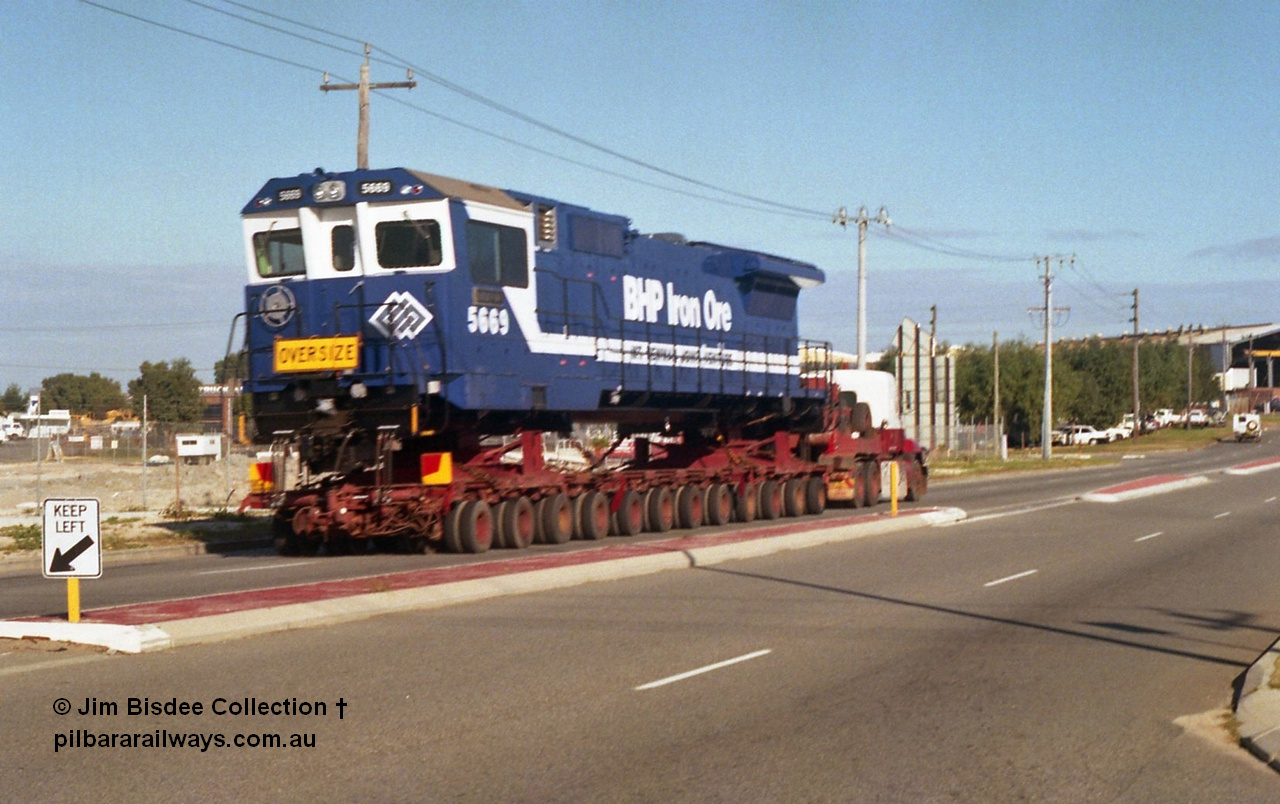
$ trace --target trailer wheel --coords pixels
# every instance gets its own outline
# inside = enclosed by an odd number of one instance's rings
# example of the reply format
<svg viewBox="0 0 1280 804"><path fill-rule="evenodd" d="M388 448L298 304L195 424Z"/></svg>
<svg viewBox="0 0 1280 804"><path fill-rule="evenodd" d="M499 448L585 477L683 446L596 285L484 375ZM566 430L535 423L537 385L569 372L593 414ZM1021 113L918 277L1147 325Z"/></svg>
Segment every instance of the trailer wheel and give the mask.
<svg viewBox="0 0 1280 804"><path fill-rule="evenodd" d="M627 488L618 493L617 511L612 515L611 522L613 527L612 532L621 536L633 536L643 531L644 523L644 501L640 494L633 489Z"/></svg>
<svg viewBox="0 0 1280 804"><path fill-rule="evenodd" d="M876 461L867 461L862 464L863 486L862 506L871 507L878 504L882 489L880 464Z"/></svg>
<svg viewBox="0 0 1280 804"><path fill-rule="evenodd" d="M805 484L805 509L808 514L815 515L823 513L827 504L827 488L825 480L820 476L815 475L808 478Z"/></svg>
<svg viewBox="0 0 1280 804"><path fill-rule="evenodd" d="M783 488L783 513L788 517L799 517L805 513L805 489L804 484L799 478L792 478L785 481Z"/></svg>
<svg viewBox="0 0 1280 804"><path fill-rule="evenodd" d="M759 510L760 495L758 486L749 482L742 482L735 491L734 510L735 517L739 522L746 523L756 520Z"/></svg>
<svg viewBox="0 0 1280 804"><path fill-rule="evenodd" d="M545 498L539 502L538 522L541 526L541 538L543 543L550 544L562 544L569 541L573 533L573 515L572 506L567 496L562 493L555 493Z"/></svg>
<svg viewBox="0 0 1280 804"><path fill-rule="evenodd" d="M715 484L708 489L706 509L706 518L709 525L718 526L729 523L733 517L734 507L732 496L729 486L725 484Z"/></svg>
<svg viewBox="0 0 1280 804"><path fill-rule="evenodd" d="M507 500L500 504L497 519L503 547L514 549L522 549L527 547L533 542L535 527L533 505L527 496L521 496L514 499Z"/></svg>
<svg viewBox="0 0 1280 804"><path fill-rule="evenodd" d="M656 487L651 489L646 493L645 508L647 515L646 527L650 532L665 533L673 527L675 516L675 508L671 490L665 487Z"/></svg>
<svg viewBox="0 0 1280 804"><path fill-rule="evenodd" d="M909 501L917 501L923 498L927 492L927 474L922 463L919 459L914 459L911 464L908 476L908 481L906 499Z"/></svg>
<svg viewBox="0 0 1280 804"><path fill-rule="evenodd" d="M605 495L597 491L590 491L583 494L580 499L578 530L580 538L588 540L599 540L608 535L610 515L608 501Z"/></svg>
<svg viewBox="0 0 1280 804"><path fill-rule="evenodd" d="M464 552L475 554L486 552L492 546L494 529L493 511L487 502L480 500L469 504L458 521L458 540Z"/></svg>
<svg viewBox="0 0 1280 804"><path fill-rule="evenodd" d="M760 491L759 514L762 520L775 520L782 514L784 504L782 487L776 480L766 480L761 485Z"/></svg>
<svg viewBox="0 0 1280 804"><path fill-rule="evenodd" d="M461 501L453 504L445 518L442 530L442 543L446 551L453 553L459 553L463 551L459 537L459 521L464 508L471 505L471 501Z"/></svg>
<svg viewBox="0 0 1280 804"><path fill-rule="evenodd" d="M677 508L679 527L686 529L695 529L701 526L704 520L706 498L705 491L702 487L692 484L688 484L679 489L677 500Z"/></svg>

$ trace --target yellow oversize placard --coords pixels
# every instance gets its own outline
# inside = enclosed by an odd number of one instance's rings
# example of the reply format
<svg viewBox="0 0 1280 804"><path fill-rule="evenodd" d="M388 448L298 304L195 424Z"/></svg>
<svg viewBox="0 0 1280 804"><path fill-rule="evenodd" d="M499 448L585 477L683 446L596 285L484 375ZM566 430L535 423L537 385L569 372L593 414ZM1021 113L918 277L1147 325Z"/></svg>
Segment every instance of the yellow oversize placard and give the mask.
<svg viewBox="0 0 1280 804"><path fill-rule="evenodd" d="M357 368L359 363L360 337L356 335L305 339L276 339L274 346L274 371L280 373L348 370Z"/></svg>

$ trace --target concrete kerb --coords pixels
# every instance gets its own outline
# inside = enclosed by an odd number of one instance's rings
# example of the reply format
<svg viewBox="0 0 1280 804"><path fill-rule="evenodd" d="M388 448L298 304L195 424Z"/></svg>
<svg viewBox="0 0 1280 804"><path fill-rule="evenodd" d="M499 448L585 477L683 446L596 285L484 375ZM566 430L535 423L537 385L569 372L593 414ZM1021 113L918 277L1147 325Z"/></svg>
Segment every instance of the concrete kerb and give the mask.
<svg viewBox="0 0 1280 804"><path fill-rule="evenodd" d="M131 653L210 643L301 628L350 622L385 614L431 609L503 596L565 588L593 582L616 580L674 569L684 569L888 533L926 525L946 524L965 518L963 509L944 508L796 533L591 562L406 589L383 591L164 622L160 625L127 626L50 622L0 622L0 637L32 637L99 645L104 635L110 632L112 649Z"/></svg>
<svg viewBox="0 0 1280 804"><path fill-rule="evenodd" d="M1235 707L1237 730L1242 745L1257 757L1274 769L1280 770L1280 690L1271 686L1280 657L1280 640L1276 641L1250 667L1246 672Z"/></svg>

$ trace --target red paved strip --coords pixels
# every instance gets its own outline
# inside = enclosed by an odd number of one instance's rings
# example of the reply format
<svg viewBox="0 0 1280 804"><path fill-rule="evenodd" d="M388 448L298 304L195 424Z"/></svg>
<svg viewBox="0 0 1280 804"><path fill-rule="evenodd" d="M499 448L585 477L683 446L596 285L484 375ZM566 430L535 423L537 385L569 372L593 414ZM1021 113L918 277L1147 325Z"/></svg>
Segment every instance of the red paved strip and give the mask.
<svg viewBox="0 0 1280 804"><path fill-rule="evenodd" d="M1090 493L1101 495L1111 495L1134 491L1174 482L1186 480L1192 477L1187 475L1158 475L1132 481L1114 486L1096 490Z"/></svg>
<svg viewBox="0 0 1280 804"><path fill-rule="evenodd" d="M481 562L457 566L422 569L381 575L137 604L86 611L82 616L83 622L128 625L149 624L372 593L422 587L642 556L673 552L832 528L878 520L888 514L869 514L788 522L773 526L711 534L686 536L642 544L616 544L595 549ZM903 513L918 514L934 509L913 509Z"/></svg>
<svg viewBox="0 0 1280 804"><path fill-rule="evenodd" d="M1231 469L1238 470L1245 470L1272 466L1280 464L1280 458L1273 458L1269 459L1261 459L1241 464L1231 467Z"/></svg>

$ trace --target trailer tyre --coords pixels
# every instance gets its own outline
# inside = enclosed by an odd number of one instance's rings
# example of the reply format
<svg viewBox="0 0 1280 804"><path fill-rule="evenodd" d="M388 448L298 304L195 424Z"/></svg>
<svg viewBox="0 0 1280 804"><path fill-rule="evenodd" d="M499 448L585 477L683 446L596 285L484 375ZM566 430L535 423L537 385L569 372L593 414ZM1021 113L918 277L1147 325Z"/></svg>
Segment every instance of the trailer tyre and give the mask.
<svg viewBox="0 0 1280 804"><path fill-rule="evenodd" d="M685 529L696 529L702 525L705 517L706 497L705 490L699 486L691 484L682 487L679 491L677 502L677 507L679 526Z"/></svg>
<svg viewBox="0 0 1280 804"><path fill-rule="evenodd" d="M500 514L499 519L503 547L514 549L525 549L533 542L535 531L535 523L533 505L527 496L521 496L511 500L504 501L499 507Z"/></svg>
<svg viewBox="0 0 1280 804"><path fill-rule="evenodd" d="M816 515L823 513L827 504L827 488L825 480L820 476L809 477L805 484L805 507L807 514Z"/></svg>
<svg viewBox="0 0 1280 804"><path fill-rule="evenodd" d="M749 482L743 482L735 489L734 510L735 517L738 522L746 523L756 520L759 510L759 503L760 495L758 486Z"/></svg>
<svg viewBox="0 0 1280 804"><path fill-rule="evenodd" d="M648 491L645 498L646 522L646 529L651 532L660 533L665 533L673 527L675 516L675 508L671 490L665 487L655 487Z"/></svg>
<svg viewBox="0 0 1280 804"><path fill-rule="evenodd" d="M459 553L463 551L459 537L459 521L465 507L472 505L471 501L454 502L445 518L442 530L442 544L445 550L452 553Z"/></svg>
<svg viewBox="0 0 1280 804"><path fill-rule="evenodd" d="M548 544L562 544L568 542L572 536L573 530L572 506L567 496L562 493L556 493L545 498L539 502L539 512L538 521L541 526L541 534L542 542Z"/></svg>
<svg viewBox="0 0 1280 804"><path fill-rule="evenodd" d="M734 513L734 503L729 486L725 484L714 484L708 491L706 509L706 520L709 525L718 526L730 523Z"/></svg>
<svg viewBox="0 0 1280 804"><path fill-rule="evenodd" d="M642 532L644 525L644 501L641 495L633 489L627 488L617 494L617 511L611 516L612 532L620 536L633 536Z"/></svg>
<svg viewBox="0 0 1280 804"><path fill-rule="evenodd" d="M803 481L797 478L785 480L783 487L783 513L788 517L798 517L805 514L805 486Z"/></svg>
<svg viewBox="0 0 1280 804"><path fill-rule="evenodd" d="M760 518L764 520L775 520L782 514L784 504L782 486L775 480L766 480L761 485L760 490L759 513Z"/></svg>
<svg viewBox="0 0 1280 804"><path fill-rule="evenodd" d="M467 505L458 521L458 540L464 552L476 554L488 551L493 544L494 525L493 512L488 503L481 500Z"/></svg>
<svg viewBox="0 0 1280 804"><path fill-rule="evenodd" d="M607 496L597 491L588 491L580 497L578 529L580 538L587 540L600 540L609 534L610 514Z"/></svg>

